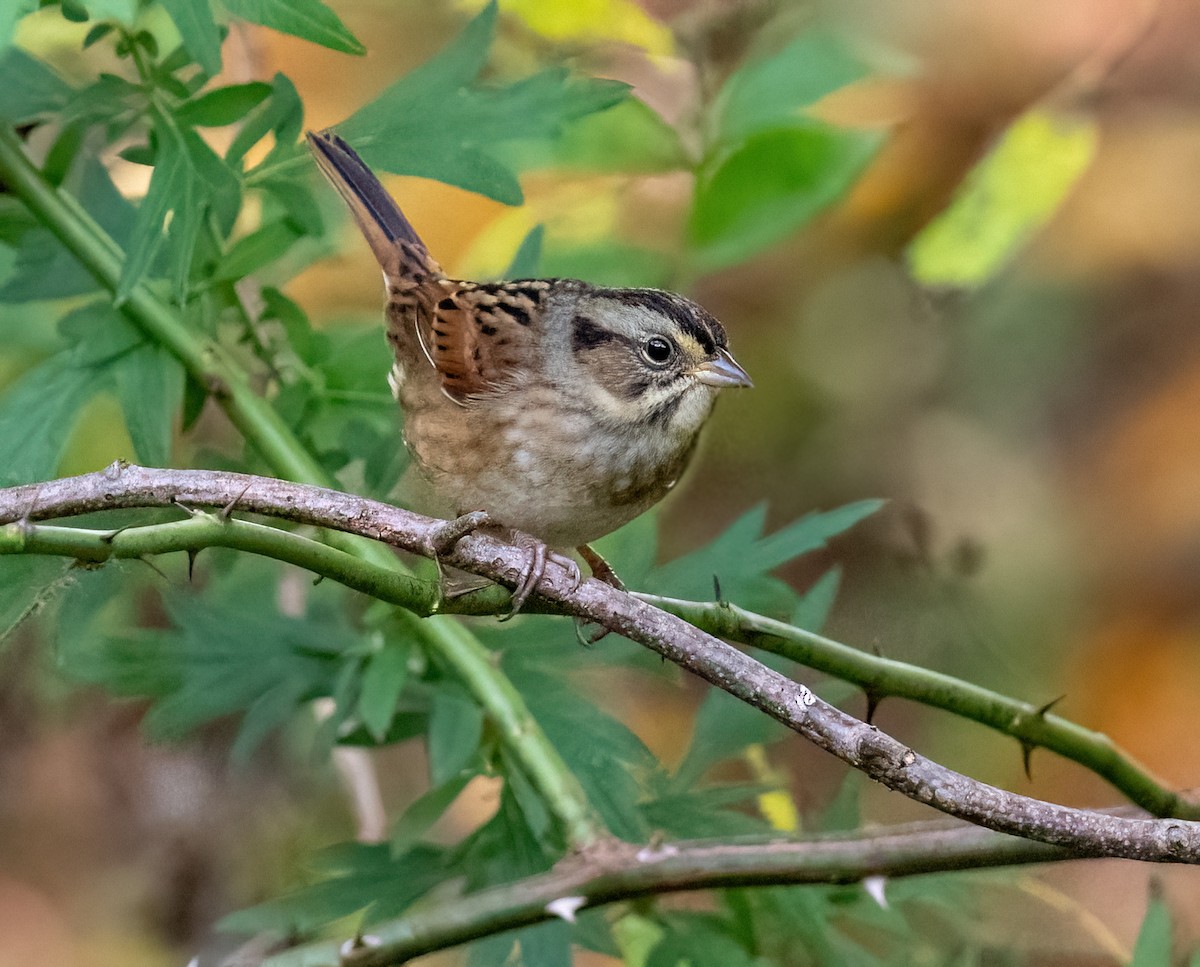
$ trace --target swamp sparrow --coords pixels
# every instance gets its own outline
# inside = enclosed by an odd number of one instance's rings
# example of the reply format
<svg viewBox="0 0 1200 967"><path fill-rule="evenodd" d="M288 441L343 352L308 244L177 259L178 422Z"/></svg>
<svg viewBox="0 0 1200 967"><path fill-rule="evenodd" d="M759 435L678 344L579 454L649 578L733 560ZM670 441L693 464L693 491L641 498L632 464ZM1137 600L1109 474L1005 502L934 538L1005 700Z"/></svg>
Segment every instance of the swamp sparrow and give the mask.
<svg viewBox="0 0 1200 967"><path fill-rule="evenodd" d="M485 511L487 524L536 537L528 572L513 596L515 612L541 577L548 548L578 549L597 577L611 581L616 577L586 544L616 529L661 500L683 472L721 387L751 386L750 378L727 351L724 327L704 309L679 295L649 288L603 288L575 279L534 279L484 283L448 279L379 180L345 141L328 131L306 135L318 165L344 199L383 270L387 296L387 337L395 353L389 382L404 411L404 439L433 490L459 513ZM444 548L486 519L472 513L461 528L448 527Z"/></svg>

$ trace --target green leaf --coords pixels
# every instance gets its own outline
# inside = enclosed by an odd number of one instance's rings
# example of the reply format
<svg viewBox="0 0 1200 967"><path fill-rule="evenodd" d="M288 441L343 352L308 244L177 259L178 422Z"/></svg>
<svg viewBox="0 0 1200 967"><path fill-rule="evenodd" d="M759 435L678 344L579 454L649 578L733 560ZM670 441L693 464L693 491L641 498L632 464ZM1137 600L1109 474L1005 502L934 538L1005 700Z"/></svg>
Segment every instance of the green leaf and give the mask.
<svg viewBox="0 0 1200 967"><path fill-rule="evenodd" d="M335 13L319 0L224 0L225 7L236 17L342 52L359 55L366 53L366 49L345 26Z"/></svg>
<svg viewBox="0 0 1200 967"><path fill-rule="evenodd" d="M800 110L828 94L864 76L867 70L840 37L826 30L811 30L801 35L772 55L751 59L728 78L718 96L715 107L720 141L730 145L741 143L758 131L789 126L801 118Z"/></svg>
<svg viewBox="0 0 1200 967"><path fill-rule="evenodd" d="M229 125L237 122L266 99L273 91L272 85L264 82L250 82L213 89L182 105L174 113L181 123L195 126L210 127Z"/></svg>
<svg viewBox="0 0 1200 967"><path fill-rule="evenodd" d="M159 0L162 6L175 24L184 47L209 77L215 77L221 71L221 34L213 14L209 0Z"/></svg>
<svg viewBox="0 0 1200 967"><path fill-rule="evenodd" d="M522 241L509 266L505 273L505 279L523 279L536 278L541 255L545 232L544 225L540 224L531 229Z"/></svg>
<svg viewBox="0 0 1200 967"><path fill-rule="evenodd" d="M431 789L411 804L393 826L390 839L393 855L400 855L412 848L444 813L476 774L468 770Z"/></svg>
<svg viewBox="0 0 1200 967"><path fill-rule="evenodd" d="M723 597L750 609L768 612L778 611L785 604L788 612L796 606L794 592L781 582L768 576L769 572L800 555L824 547L829 539L843 532L881 507L882 501L865 500L826 512L810 514L765 537L766 506L760 504L733 523L723 534L706 546L671 562L653 572L645 582L655 593L704 601L713 594L713 575L718 576Z"/></svg>
<svg viewBox="0 0 1200 967"><path fill-rule="evenodd" d="M259 167L265 168L278 159L291 155L298 156L296 142L303 124L303 106L294 86L288 78L280 73L276 73L271 82L272 92L269 98L247 114L226 155L226 162L230 165L238 165L250 149L268 134L273 134L274 146Z"/></svg>
<svg viewBox="0 0 1200 967"><path fill-rule="evenodd" d="M298 228L287 219L279 219L268 223L234 243L214 268L212 278L217 281L236 281L254 273L279 258L302 237Z"/></svg>
<svg viewBox="0 0 1200 967"><path fill-rule="evenodd" d="M369 922L396 916L446 877L444 852L436 847L419 846L403 856L393 856L387 845L344 844L326 851L323 864L329 878L275 900L231 914L218 923L219 930L243 933L275 932L285 935L309 932L364 909Z"/></svg>
<svg viewBox="0 0 1200 967"><path fill-rule="evenodd" d="M771 743L787 734L787 729L761 711L720 689L712 688L706 695L697 714L689 747L672 780L672 788L681 790L690 788L713 766L721 761L739 756L748 745Z"/></svg>
<svg viewBox="0 0 1200 967"><path fill-rule="evenodd" d="M17 23L27 14L37 8L36 0L8 0L0 5L0 51L11 49L11 44Z"/></svg>
<svg viewBox="0 0 1200 967"><path fill-rule="evenodd" d="M474 758L482 735L483 713L479 706L461 692L445 688L434 693L431 705L428 740L431 784L440 786L461 773Z"/></svg>
<svg viewBox="0 0 1200 967"><path fill-rule="evenodd" d="M22 124L62 110L71 97L72 89L51 67L18 47L10 46L0 54L0 89L4 92L0 102L0 118L13 124Z"/></svg>
<svg viewBox="0 0 1200 967"><path fill-rule="evenodd" d="M100 287L94 278L48 229L39 226L21 237L14 273L0 287L0 304L66 297L94 292ZM72 169L65 186L76 197L83 201L88 212L119 244L125 244L137 214L115 188L104 166L95 157L87 157Z"/></svg>
<svg viewBox="0 0 1200 967"><path fill-rule="evenodd" d="M77 364L74 353L66 351L57 354L27 372L0 397L0 484L6 486L49 479L57 468L84 404L108 385L110 375L104 370Z"/></svg>
<svg viewBox="0 0 1200 967"><path fill-rule="evenodd" d="M182 406L184 375L182 363L166 348L146 342L135 350L123 356L115 365L116 392L137 457L145 466L170 466L175 419Z"/></svg>
<svg viewBox="0 0 1200 967"><path fill-rule="evenodd" d="M410 648L407 643L393 642L387 644L372 656L365 667L357 707L358 716L369 732L380 742L385 739L397 707L400 695L408 679Z"/></svg>
<svg viewBox="0 0 1200 967"><path fill-rule="evenodd" d="M174 421L182 402L183 366L173 354L145 339L138 329L105 300L83 306L65 315L59 325L60 331L75 344L74 357L77 365L97 367L110 375L138 458L152 467L169 465Z"/></svg>
<svg viewBox="0 0 1200 967"><path fill-rule="evenodd" d="M385 171L434 178L510 204L519 204L523 196L513 171L495 156L498 144L515 141L543 141L557 137L566 123L615 105L627 95L627 85L611 81L571 76L565 69L550 69L503 87L482 87L474 83L486 61L496 23L496 4L492 1L443 52L391 85L380 96L337 127L340 134L356 146L367 162ZM438 123L432 126L427 119L436 115Z"/></svg>
<svg viewBox="0 0 1200 967"><path fill-rule="evenodd" d="M907 252L915 278L928 285L979 286L1002 268L1025 241L1049 220L1095 157L1099 132L1095 122L1036 108L1016 119L993 149L969 174L950 205L914 239Z"/></svg>
<svg viewBox="0 0 1200 967"><path fill-rule="evenodd" d="M790 623L798 627L818 633L824 625L833 606L841 581L841 567L834 567L824 573L799 600L792 611Z"/></svg>
<svg viewBox="0 0 1200 967"><path fill-rule="evenodd" d="M60 591L65 589L73 578L69 575L72 565L57 558L31 555L0 556L0 651L6 646L14 631L27 619L38 611Z"/></svg>
<svg viewBox="0 0 1200 967"><path fill-rule="evenodd" d="M1129 967L1169 967L1172 963L1172 926L1170 912L1160 895L1152 895L1135 944Z"/></svg>
<svg viewBox="0 0 1200 967"><path fill-rule="evenodd" d="M785 238L844 194L873 156L882 139L878 134L840 129L814 120L755 133L712 167L698 182L688 228L697 264L707 270L732 265Z"/></svg>

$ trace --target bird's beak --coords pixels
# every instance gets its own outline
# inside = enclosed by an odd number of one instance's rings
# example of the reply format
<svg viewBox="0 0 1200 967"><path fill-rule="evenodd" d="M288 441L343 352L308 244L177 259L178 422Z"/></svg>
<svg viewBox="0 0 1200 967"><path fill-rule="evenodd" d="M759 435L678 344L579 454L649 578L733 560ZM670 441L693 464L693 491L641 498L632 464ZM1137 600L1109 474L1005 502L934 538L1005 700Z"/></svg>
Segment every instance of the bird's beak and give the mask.
<svg viewBox="0 0 1200 967"><path fill-rule="evenodd" d="M698 381L707 385L719 388L726 387L753 387L752 381L745 371L726 350L720 349L716 357L701 364L691 371Z"/></svg>

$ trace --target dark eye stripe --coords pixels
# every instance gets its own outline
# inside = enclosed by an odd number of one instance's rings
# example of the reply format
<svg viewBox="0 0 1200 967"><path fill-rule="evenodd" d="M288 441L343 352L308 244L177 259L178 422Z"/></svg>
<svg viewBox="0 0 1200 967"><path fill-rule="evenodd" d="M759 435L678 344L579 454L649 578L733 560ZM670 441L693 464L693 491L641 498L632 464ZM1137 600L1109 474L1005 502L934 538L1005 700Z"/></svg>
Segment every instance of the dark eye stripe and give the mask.
<svg viewBox="0 0 1200 967"><path fill-rule="evenodd" d="M595 323L590 317L579 315L572 319L572 345L575 352L593 349L614 339L614 334Z"/></svg>

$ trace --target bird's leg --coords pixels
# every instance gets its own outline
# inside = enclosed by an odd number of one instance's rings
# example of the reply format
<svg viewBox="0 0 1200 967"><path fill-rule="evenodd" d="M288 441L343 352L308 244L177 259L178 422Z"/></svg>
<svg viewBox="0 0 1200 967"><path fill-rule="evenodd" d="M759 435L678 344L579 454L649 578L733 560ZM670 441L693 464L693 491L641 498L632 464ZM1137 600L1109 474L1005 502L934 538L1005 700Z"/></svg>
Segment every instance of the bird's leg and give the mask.
<svg viewBox="0 0 1200 967"><path fill-rule="evenodd" d="M424 539L424 549L435 565L438 575L439 596L441 600L451 600L478 589L486 584L486 579L479 579L485 583L476 585L466 584L459 588L448 588L448 580L440 557L451 551L462 538L475 531L493 523L487 512L477 511L460 515L452 520L440 522L431 529Z"/></svg>
<svg viewBox="0 0 1200 967"><path fill-rule="evenodd" d="M624 591L628 589L610 564L593 548L586 543L577 547L577 551L590 568L594 578L618 590Z"/></svg>
<svg viewBox="0 0 1200 967"><path fill-rule="evenodd" d="M582 575L577 563L571 558L552 550L543 542L536 538L518 531L513 533L513 543L528 550L530 555L527 566L513 592L509 612L500 619L508 620L519 612L534 589L544 576L547 563L551 560L567 569L572 578L573 588L578 588L582 581Z"/></svg>

